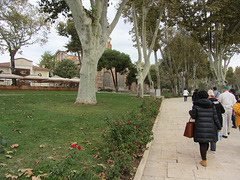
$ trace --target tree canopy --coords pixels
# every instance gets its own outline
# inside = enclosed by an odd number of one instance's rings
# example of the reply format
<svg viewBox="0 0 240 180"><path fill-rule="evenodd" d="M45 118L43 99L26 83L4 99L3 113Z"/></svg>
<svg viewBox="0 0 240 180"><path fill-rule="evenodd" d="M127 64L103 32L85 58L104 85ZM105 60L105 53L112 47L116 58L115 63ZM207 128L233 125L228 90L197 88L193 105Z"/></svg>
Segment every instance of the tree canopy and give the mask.
<svg viewBox="0 0 240 180"><path fill-rule="evenodd" d="M207 54L211 69L217 84L222 86L225 82L226 71L232 56L237 52L239 52L240 42L240 15L239 11L240 7L240 1L232 0L226 0L222 1L214 0L204 0L200 1L194 0L175 0L173 4L171 14L177 21L179 25L184 27L187 31L191 32L191 34L201 45L204 49Z"/></svg>
<svg viewBox="0 0 240 180"><path fill-rule="evenodd" d="M78 68L76 64L74 64L74 62L70 60L65 59L57 63L56 68L55 66L53 74L56 75L57 75L64 78L69 78L78 77L79 75L79 73Z"/></svg>
<svg viewBox="0 0 240 180"><path fill-rule="evenodd" d="M123 73L127 72L127 67L128 69L131 65L131 60L129 56L129 55L120 52L116 50L106 49L100 59L98 63L98 70L100 70L103 68L105 68L110 71L112 75L113 81L116 91L118 91L118 78L117 73L123 74Z"/></svg>
<svg viewBox="0 0 240 180"><path fill-rule="evenodd" d="M46 66L44 67L52 70L53 70L55 66L55 62L53 60L54 56L53 53L52 55L50 51L46 51L42 56L41 54L41 58L40 61L39 66Z"/></svg>
<svg viewBox="0 0 240 180"><path fill-rule="evenodd" d="M1 52L8 51L10 56L11 64L11 70L14 75L15 71L15 67L14 58L17 53L24 46L28 46L37 43L43 44L47 41L47 37L48 27L45 21L45 15L39 12L39 9L31 4L24 0L19 0L15 1L11 0L6 0L8 1L4 1L0 7L0 48ZM13 84L16 85L16 81L13 81Z"/></svg>

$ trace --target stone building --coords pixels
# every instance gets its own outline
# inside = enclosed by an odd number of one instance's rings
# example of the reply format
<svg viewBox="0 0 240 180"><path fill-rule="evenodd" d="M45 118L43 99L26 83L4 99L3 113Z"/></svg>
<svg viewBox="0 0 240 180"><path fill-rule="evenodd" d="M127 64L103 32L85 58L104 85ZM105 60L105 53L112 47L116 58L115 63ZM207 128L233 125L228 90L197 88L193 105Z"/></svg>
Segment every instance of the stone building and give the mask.
<svg viewBox="0 0 240 180"><path fill-rule="evenodd" d="M21 77L26 77L26 76L34 78L35 77L40 79L41 78L49 78L49 74L51 70L46 68L35 66L33 65L33 61L23 58L17 58L13 61L15 61L15 68L16 72L15 75L19 75ZM10 62L5 62L7 63L0 63L0 70L1 74L6 75L10 75L12 74L11 69ZM40 84L32 81L26 81L28 80L22 81L23 80L18 80L18 85L19 85L40 86ZM12 83L12 82L11 78L7 79L2 79L4 78L0 79L0 85L11 85ZM48 86L47 82L46 84L42 83L41 86L46 86Z"/></svg>
<svg viewBox="0 0 240 180"><path fill-rule="evenodd" d="M104 90L111 91L115 91L112 74L111 74L110 70L108 70L104 68L100 71L97 72L96 77L96 84L95 86L97 90ZM81 68L80 65L78 56L72 55L70 55L63 51L58 50L55 54L54 61L57 62L64 60L62 59L67 59L72 61L76 64L79 65L79 69ZM122 74L118 73L117 72L118 86L118 90L121 91L129 91L136 92L136 85L133 84L131 88L130 87L130 91L128 87L127 87L125 82L126 82L127 73ZM111 38L109 38L107 43L105 48L112 49L111 40ZM113 73L115 76L115 71L113 68ZM79 53L80 55L80 59L81 57L81 53Z"/></svg>

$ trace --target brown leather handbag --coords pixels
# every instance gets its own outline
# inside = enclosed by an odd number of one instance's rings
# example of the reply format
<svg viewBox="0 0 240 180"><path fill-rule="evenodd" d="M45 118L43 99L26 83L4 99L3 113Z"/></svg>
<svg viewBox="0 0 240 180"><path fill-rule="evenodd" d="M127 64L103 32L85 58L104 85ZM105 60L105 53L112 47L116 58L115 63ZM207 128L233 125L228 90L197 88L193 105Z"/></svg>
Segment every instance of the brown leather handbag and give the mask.
<svg viewBox="0 0 240 180"><path fill-rule="evenodd" d="M192 118L190 116L189 122L186 123L186 125L185 130L183 135L186 137L191 138L193 137L194 129L194 122L191 121Z"/></svg>

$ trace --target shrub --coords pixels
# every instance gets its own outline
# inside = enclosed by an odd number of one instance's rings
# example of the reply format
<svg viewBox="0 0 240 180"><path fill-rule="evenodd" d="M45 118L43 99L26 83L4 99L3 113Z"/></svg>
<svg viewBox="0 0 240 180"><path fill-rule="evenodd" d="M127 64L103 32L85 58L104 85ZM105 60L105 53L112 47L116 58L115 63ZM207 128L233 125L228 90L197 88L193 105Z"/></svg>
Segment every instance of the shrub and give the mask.
<svg viewBox="0 0 240 180"><path fill-rule="evenodd" d="M112 161L110 162L106 176L110 179L120 179L118 178L127 174L131 174L133 171L133 165L134 159L141 158L145 149L147 143L149 143L153 138L152 136L153 134L151 130L156 116L157 116L161 102L161 100L153 101L150 99L145 99L139 109L133 111L123 116L122 120L117 122L112 120L106 119L106 124L108 127L107 131L103 135L107 143L109 152L107 159Z"/></svg>

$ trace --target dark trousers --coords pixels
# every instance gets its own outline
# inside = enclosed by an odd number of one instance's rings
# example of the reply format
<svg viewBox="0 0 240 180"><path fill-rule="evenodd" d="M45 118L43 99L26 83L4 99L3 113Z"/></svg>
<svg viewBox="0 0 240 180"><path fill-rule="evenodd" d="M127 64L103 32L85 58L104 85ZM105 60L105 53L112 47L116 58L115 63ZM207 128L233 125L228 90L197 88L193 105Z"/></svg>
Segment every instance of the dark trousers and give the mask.
<svg viewBox="0 0 240 180"><path fill-rule="evenodd" d="M234 110L232 113L232 124L234 128L236 128L235 119Z"/></svg>
<svg viewBox="0 0 240 180"><path fill-rule="evenodd" d="M211 141L210 146L211 151L216 151L216 142L212 142Z"/></svg>
<svg viewBox="0 0 240 180"><path fill-rule="evenodd" d="M189 96L184 96L184 101L187 101L187 97Z"/></svg>
<svg viewBox="0 0 240 180"><path fill-rule="evenodd" d="M199 141L200 148L200 152L202 160L207 160L207 158L206 157L209 146L209 143L200 143Z"/></svg>

